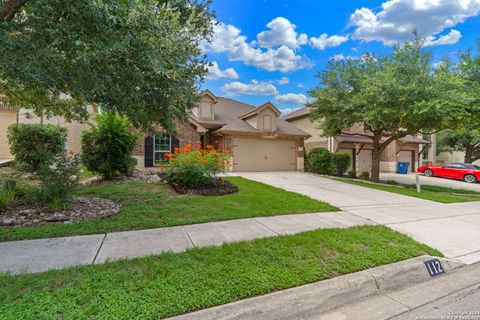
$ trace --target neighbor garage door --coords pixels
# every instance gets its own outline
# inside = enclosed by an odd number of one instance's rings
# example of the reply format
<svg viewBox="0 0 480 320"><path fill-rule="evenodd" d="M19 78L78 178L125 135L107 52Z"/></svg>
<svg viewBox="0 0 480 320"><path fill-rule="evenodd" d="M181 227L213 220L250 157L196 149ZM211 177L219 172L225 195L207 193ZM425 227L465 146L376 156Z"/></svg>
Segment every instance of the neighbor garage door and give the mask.
<svg viewBox="0 0 480 320"><path fill-rule="evenodd" d="M296 158L295 141L289 140L272 140L260 139L238 138L233 138L233 171L292 171L296 170Z"/></svg>
<svg viewBox="0 0 480 320"><path fill-rule="evenodd" d="M358 165L357 172L362 173L360 172L368 171L366 172L371 172L372 168L372 150L365 150L363 148L357 156L358 160Z"/></svg>
<svg viewBox="0 0 480 320"><path fill-rule="evenodd" d="M10 124L16 123L16 112L14 111L0 110L0 159L13 159L9 151L9 145L7 137L7 129Z"/></svg>
<svg viewBox="0 0 480 320"><path fill-rule="evenodd" d="M409 164L408 172L413 172L415 169L413 165L413 163L414 151L400 151L398 158L398 162L408 162Z"/></svg>

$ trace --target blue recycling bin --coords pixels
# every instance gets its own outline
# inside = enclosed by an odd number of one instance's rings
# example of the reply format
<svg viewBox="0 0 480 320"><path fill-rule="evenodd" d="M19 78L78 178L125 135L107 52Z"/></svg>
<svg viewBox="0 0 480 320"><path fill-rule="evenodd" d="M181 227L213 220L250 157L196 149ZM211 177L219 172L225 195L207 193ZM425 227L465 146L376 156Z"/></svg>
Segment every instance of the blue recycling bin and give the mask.
<svg viewBox="0 0 480 320"><path fill-rule="evenodd" d="M397 165L397 172L400 174L408 174L408 168L410 163L408 162L398 162Z"/></svg>

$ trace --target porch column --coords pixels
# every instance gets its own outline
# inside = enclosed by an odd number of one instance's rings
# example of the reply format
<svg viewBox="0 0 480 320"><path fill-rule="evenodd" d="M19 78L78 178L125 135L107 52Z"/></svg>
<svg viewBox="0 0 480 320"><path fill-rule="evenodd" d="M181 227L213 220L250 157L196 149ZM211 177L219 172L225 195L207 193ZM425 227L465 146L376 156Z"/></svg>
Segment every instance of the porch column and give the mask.
<svg viewBox="0 0 480 320"><path fill-rule="evenodd" d="M355 165L355 172L358 174L359 161L358 160L359 156L358 158L358 151L360 148L360 144L356 143L355 146L354 150L355 156L354 160L355 162L354 167Z"/></svg>

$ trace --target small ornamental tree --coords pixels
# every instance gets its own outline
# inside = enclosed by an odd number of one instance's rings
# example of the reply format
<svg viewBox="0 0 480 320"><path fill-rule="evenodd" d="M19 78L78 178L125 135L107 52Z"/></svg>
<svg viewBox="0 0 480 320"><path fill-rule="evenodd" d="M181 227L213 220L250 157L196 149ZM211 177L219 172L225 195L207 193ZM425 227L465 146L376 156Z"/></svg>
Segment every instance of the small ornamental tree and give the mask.
<svg viewBox="0 0 480 320"><path fill-rule="evenodd" d="M307 166L309 171L314 173L323 174L331 174L333 171L333 160L332 155L327 149L323 148L316 148L311 150L308 154L307 161Z"/></svg>
<svg viewBox="0 0 480 320"><path fill-rule="evenodd" d="M116 176L129 174L132 170L136 160L132 158L132 154L138 141L139 135L135 130L128 118L124 116L112 113L104 113L97 115L97 126L92 127L92 129L83 133L82 138L82 151L81 160L88 170L97 172L105 179L111 179Z"/></svg>
<svg viewBox="0 0 480 320"><path fill-rule="evenodd" d="M61 127L47 124L14 124L9 126L7 135L10 145L10 150L21 170L32 173L36 172L52 159L64 151L67 134L67 130Z"/></svg>
<svg viewBox="0 0 480 320"><path fill-rule="evenodd" d="M345 174L351 163L351 157L349 154L341 152L334 152L333 154L332 152L332 157L333 165L335 173L336 174L341 176Z"/></svg>

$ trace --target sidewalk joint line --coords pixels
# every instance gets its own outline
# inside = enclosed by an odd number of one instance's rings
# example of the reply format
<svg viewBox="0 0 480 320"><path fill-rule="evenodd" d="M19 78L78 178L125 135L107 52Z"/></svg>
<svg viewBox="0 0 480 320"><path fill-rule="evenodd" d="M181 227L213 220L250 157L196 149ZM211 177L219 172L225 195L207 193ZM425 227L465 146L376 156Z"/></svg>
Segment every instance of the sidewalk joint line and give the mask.
<svg viewBox="0 0 480 320"><path fill-rule="evenodd" d="M100 245L98 249L92 262L92 264L95 264L95 262L98 256L100 251L102 248L104 242L108 233L105 233L103 237Z"/></svg>
<svg viewBox="0 0 480 320"><path fill-rule="evenodd" d="M182 228L187 236L191 243L193 248L195 248L196 247L192 239L191 238L191 237L185 227L186 226L182 226Z"/></svg>
<svg viewBox="0 0 480 320"><path fill-rule="evenodd" d="M259 221L256 218L252 218L252 220L253 220L260 224L277 235L282 235L278 232L277 232L269 227L263 223Z"/></svg>

